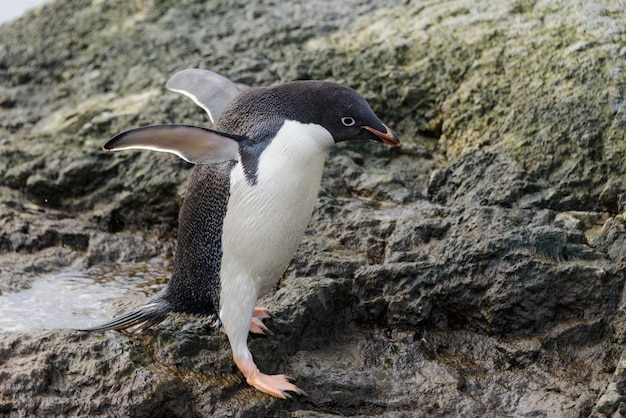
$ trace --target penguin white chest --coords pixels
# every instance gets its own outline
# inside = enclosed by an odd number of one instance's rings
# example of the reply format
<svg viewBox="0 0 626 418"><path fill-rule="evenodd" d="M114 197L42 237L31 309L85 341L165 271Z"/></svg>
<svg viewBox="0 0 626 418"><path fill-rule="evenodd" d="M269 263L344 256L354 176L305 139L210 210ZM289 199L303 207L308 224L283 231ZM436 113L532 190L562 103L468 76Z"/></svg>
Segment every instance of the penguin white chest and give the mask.
<svg viewBox="0 0 626 418"><path fill-rule="evenodd" d="M334 143L332 136L325 128L316 124L305 124L286 120L277 134L259 157L256 184L248 182L240 162L235 166L231 174L230 196L223 229L221 277L222 293L229 287L234 286L240 289L230 289L236 292L253 291L257 297L274 285L285 270L301 240L316 202L327 151Z"/></svg>

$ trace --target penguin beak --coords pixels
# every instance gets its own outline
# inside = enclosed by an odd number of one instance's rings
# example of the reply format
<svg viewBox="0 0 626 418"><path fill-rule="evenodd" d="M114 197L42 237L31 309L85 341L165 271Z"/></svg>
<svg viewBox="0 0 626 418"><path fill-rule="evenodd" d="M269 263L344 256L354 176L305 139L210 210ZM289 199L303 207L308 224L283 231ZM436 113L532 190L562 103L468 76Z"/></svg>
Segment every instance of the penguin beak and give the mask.
<svg viewBox="0 0 626 418"><path fill-rule="evenodd" d="M369 126L363 126L363 128L369 131L373 134L379 139L386 144L392 146L400 146L400 141L396 134L391 130L384 124L382 125L386 132L382 132L373 128Z"/></svg>

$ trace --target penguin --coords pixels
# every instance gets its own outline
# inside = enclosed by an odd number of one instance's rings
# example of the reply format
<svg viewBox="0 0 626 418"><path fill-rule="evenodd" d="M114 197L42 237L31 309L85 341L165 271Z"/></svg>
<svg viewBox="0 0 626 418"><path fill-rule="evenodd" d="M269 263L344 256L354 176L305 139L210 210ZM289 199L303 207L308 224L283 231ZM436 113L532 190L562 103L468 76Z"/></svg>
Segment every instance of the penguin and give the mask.
<svg viewBox="0 0 626 418"><path fill-rule="evenodd" d="M306 229L316 202L327 152L336 143L355 140L376 140L391 146L401 145L397 135L379 120L363 97L351 88L328 81L296 81L265 87L242 89L220 74L200 69L186 69L175 74L166 85L168 89L186 95L206 111L213 125L211 129L187 125L158 125L136 128L117 135L104 145L104 150L147 149L173 153L195 165L179 215L177 243L172 275L166 286L146 304L105 324L87 330L97 332L130 328L141 329L157 324L172 312L203 316L215 316L229 340L234 362L249 384L261 391L283 399L293 394L307 395L287 375L266 375L257 368L247 344L248 333L271 334L262 321L272 316L266 308L256 307L257 298L274 287L288 266Z"/></svg>

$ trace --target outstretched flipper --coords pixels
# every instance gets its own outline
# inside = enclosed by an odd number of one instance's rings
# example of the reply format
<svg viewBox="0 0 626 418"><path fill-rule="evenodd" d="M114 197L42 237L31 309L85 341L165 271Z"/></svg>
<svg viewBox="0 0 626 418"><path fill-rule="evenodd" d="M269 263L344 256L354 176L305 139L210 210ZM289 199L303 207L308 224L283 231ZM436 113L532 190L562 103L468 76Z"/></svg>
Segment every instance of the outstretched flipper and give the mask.
<svg viewBox="0 0 626 418"><path fill-rule="evenodd" d="M239 160L239 143L246 138L195 126L185 125L155 125L130 130L117 135L105 144L103 150L112 151L131 149L144 149L174 153L181 158L193 164L204 164L217 163L229 160ZM191 98L194 102L206 111L213 124L225 107L240 91L236 84L224 77L209 70L193 69L185 69L174 74L166 84L167 88Z"/></svg>
<svg viewBox="0 0 626 418"><path fill-rule="evenodd" d="M228 79L218 74L208 70L196 69L186 69L175 73L165 85L170 90L185 95L191 99L207 113L212 123L214 123L222 112L225 106L238 94L240 90L237 85Z"/></svg>
<svg viewBox="0 0 626 418"><path fill-rule="evenodd" d="M153 125L130 130L117 135L110 140L103 146L103 150L112 151L131 149L145 149L172 153L191 163L198 164L218 163L225 161L239 159L239 142L246 138L227 134L200 127L185 125Z"/></svg>
<svg viewBox="0 0 626 418"><path fill-rule="evenodd" d="M163 300L157 300L120 316L107 323L95 327L84 329L81 331L102 332L109 330L122 330L136 326L139 331L162 322L171 311L168 303Z"/></svg>

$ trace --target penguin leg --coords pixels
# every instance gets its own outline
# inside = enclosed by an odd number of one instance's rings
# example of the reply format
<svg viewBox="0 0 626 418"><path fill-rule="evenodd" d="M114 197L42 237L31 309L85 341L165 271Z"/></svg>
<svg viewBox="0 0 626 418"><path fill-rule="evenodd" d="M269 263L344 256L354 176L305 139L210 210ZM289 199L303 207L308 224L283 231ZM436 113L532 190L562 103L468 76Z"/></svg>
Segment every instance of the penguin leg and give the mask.
<svg viewBox="0 0 626 418"><path fill-rule="evenodd" d="M239 277L235 279L222 283L221 296L222 301L233 301L229 303L222 303L220 311L220 317L232 349L234 362L246 378L247 383L259 390L273 396L285 399L290 396L289 392L305 395L307 394L291 382L288 376L282 375L268 375L261 373L255 363L247 345L248 332L252 321L257 296L255 291L249 291L254 287L247 277Z"/></svg>

